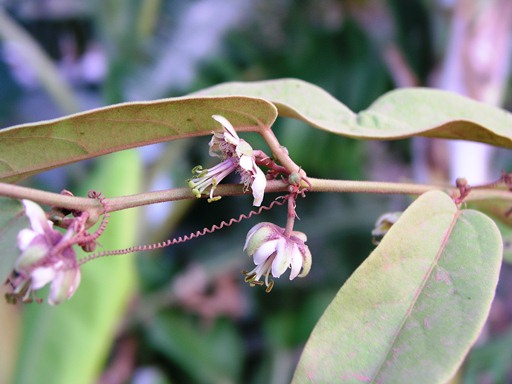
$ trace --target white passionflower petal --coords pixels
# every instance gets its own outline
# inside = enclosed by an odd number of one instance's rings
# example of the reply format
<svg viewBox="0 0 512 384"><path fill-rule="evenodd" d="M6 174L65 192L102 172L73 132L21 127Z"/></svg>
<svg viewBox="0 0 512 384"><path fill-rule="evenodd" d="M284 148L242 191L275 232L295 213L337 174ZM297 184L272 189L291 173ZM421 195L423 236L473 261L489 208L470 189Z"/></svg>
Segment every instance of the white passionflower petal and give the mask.
<svg viewBox="0 0 512 384"><path fill-rule="evenodd" d="M263 200L265 190L267 181L265 175L257 165L255 168L255 172L253 181L251 185L251 188L254 199L253 202L253 206L260 206Z"/></svg>
<svg viewBox="0 0 512 384"><path fill-rule="evenodd" d="M272 264L272 275L278 279L286 270L290 265L293 247L293 243L289 243L286 238L282 237L279 241L277 245L277 251L276 256Z"/></svg>
<svg viewBox="0 0 512 384"><path fill-rule="evenodd" d="M265 226L266 223L259 223L251 228L248 233L246 237L246 241L244 245L243 250L246 251L247 249L250 257L253 254L255 249L251 251L248 250L248 246L251 242L253 237L259 230L260 229ZM256 241L255 246L259 246L258 241L257 243Z"/></svg>
<svg viewBox="0 0 512 384"><path fill-rule="evenodd" d="M296 243L293 243L294 248L292 252L291 261L291 265L290 263L291 269L290 276L290 280L292 280L299 275L300 272L303 264L303 258Z"/></svg>
<svg viewBox="0 0 512 384"><path fill-rule="evenodd" d="M260 278L264 276L268 276L270 269L271 271L272 259L269 258L269 259L265 261L265 263L258 265L254 270L255 276L255 280L259 280Z"/></svg>
<svg viewBox="0 0 512 384"><path fill-rule="evenodd" d="M214 119L222 125L226 132L225 131L224 137L227 142L234 145L238 145L238 144L240 140L234 128L230 122L224 117L219 115L213 115L212 118Z"/></svg>
<svg viewBox="0 0 512 384"><path fill-rule="evenodd" d="M25 208L25 215L29 218L31 225L32 229L39 234L43 234L51 229L51 227L42 208L37 204L29 200L21 200Z"/></svg>
<svg viewBox="0 0 512 384"><path fill-rule="evenodd" d="M18 248L23 251L27 248L34 239L36 237L41 234L39 234L39 233L27 228L21 230L18 234L17 239Z"/></svg>
<svg viewBox="0 0 512 384"><path fill-rule="evenodd" d="M279 240L273 240L265 242L257 249L253 256L253 258L255 265L259 265L264 263L273 253L277 251L278 243L281 239L277 239Z"/></svg>
<svg viewBox="0 0 512 384"><path fill-rule="evenodd" d="M307 241L307 237L304 233L297 231L292 231L292 236L296 237L302 241L302 242L306 242Z"/></svg>
<svg viewBox="0 0 512 384"><path fill-rule="evenodd" d="M40 267L33 270L30 275L31 279L31 289L36 290L41 288L54 279L55 275L55 270L51 267Z"/></svg>
<svg viewBox="0 0 512 384"><path fill-rule="evenodd" d="M248 171L253 171L253 168L257 167L252 157L243 155L239 159L239 165L243 170Z"/></svg>
<svg viewBox="0 0 512 384"><path fill-rule="evenodd" d="M257 248L259 248L261 244L269 240L275 239L281 235L280 228L275 225L271 223L263 222L255 226L248 232L245 244L243 250L248 252L249 257L253 255Z"/></svg>
<svg viewBox="0 0 512 384"><path fill-rule="evenodd" d="M244 140L240 139L238 144L236 147L236 153L239 158L246 156L252 159L252 163L254 163L254 152L252 146Z"/></svg>
<svg viewBox="0 0 512 384"><path fill-rule="evenodd" d="M302 264L302 272L297 276L301 278L307 276L311 268L312 262L312 256L308 246L304 244L302 250L302 259L303 257Z"/></svg>
<svg viewBox="0 0 512 384"><path fill-rule="evenodd" d="M55 305L59 304L65 300L71 298L76 290L80 282L81 278L81 274L80 269L77 267L65 270L61 270L57 272L55 278L54 278L50 287L50 292L48 298L48 303L51 305Z"/></svg>
<svg viewBox="0 0 512 384"><path fill-rule="evenodd" d="M36 240L32 242L30 246L25 249L17 258L14 265L14 269L18 272L27 274L33 269L35 264L41 262L49 254L50 248L42 238L40 242L38 238Z"/></svg>

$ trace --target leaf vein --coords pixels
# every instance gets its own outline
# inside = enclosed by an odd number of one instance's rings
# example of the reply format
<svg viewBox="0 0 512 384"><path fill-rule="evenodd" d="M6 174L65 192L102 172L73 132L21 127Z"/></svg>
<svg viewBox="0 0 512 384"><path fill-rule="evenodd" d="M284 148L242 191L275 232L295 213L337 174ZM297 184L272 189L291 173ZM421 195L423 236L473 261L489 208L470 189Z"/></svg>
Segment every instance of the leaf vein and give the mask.
<svg viewBox="0 0 512 384"><path fill-rule="evenodd" d="M429 280L446 246L452 233L461 211L457 210L455 213L451 223L444 236L438 251L423 279L422 280L406 313L395 333L389 346L388 351L383 357L375 370L371 380L374 384L377 376L381 371L396 342L401 332L410 316L420 297L428 280Z"/></svg>

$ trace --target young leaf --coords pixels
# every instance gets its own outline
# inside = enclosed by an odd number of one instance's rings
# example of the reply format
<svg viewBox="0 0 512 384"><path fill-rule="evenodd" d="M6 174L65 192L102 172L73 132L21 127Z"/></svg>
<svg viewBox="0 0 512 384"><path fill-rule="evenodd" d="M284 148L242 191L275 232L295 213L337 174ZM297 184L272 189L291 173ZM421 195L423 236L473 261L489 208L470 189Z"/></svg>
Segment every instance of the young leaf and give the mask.
<svg viewBox="0 0 512 384"><path fill-rule="evenodd" d="M279 115L303 120L314 127L337 134L354 138L388 140L419 136L477 141L503 147L512 148L512 114L502 110L447 91L423 88L407 88L395 90L385 94L378 99L367 109L356 114L332 96L320 88L304 81L293 79L282 79L249 83L241 83L237 82L222 84L199 92L195 95L240 95L260 97L274 103L278 109Z"/></svg>
<svg viewBox="0 0 512 384"><path fill-rule="evenodd" d="M17 200L0 197L0 252L1 256L0 261L0 284L2 284L13 270L15 261L20 252L17 246L17 235L21 229L30 227L30 223L27 217L24 213L24 209L21 203Z"/></svg>
<svg viewBox="0 0 512 384"><path fill-rule="evenodd" d="M277 115L276 107L267 101L250 97L188 97L145 102L125 103L92 110L58 119L17 126L0 131L0 181L13 182L36 173L74 162L129 148L186 137L204 135L219 128L218 124L210 117L215 114L223 115L238 129L255 130L271 126Z"/></svg>
<svg viewBox="0 0 512 384"><path fill-rule="evenodd" d="M421 196L408 208L385 236L379 246L345 283L316 326L304 350L294 377L293 383L359 382L370 383L444 383L453 375L476 338L486 319L497 283L502 253L502 242L496 225L486 216L474 210L459 210L447 195L439 191L431 191Z"/></svg>

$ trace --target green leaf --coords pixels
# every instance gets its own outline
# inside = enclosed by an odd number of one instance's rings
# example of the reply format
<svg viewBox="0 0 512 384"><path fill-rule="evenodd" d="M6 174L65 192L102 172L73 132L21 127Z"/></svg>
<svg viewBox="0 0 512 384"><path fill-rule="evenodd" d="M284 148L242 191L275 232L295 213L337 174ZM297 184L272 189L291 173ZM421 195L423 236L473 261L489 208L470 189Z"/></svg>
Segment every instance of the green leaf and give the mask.
<svg viewBox="0 0 512 384"><path fill-rule="evenodd" d="M378 247L345 283L316 326L304 350L294 377L293 383L361 382L370 383L445 383L454 373L478 335L486 319L497 283L502 255L502 242L496 225L485 215L473 210L459 211L448 195L438 191L433 191L420 196L403 214L386 235Z"/></svg>
<svg viewBox="0 0 512 384"><path fill-rule="evenodd" d="M30 223L24 212L23 205L17 200L0 197L0 248L1 252L0 269L0 283L3 283L10 274L12 272L16 258L20 253L19 249L17 247L17 235L21 229L30 227Z"/></svg>
<svg viewBox="0 0 512 384"><path fill-rule="evenodd" d="M13 182L36 173L74 162L129 148L194 136L204 135L219 129L219 125L210 116L214 114L224 115L238 130L255 130L271 126L277 115L276 107L264 100L247 97L188 97L145 102L124 103L68 116L63 118L8 128L0 131L0 181Z"/></svg>
<svg viewBox="0 0 512 384"><path fill-rule="evenodd" d="M88 384L96 382L116 333L117 329L136 284L136 279L132 254L95 260L82 266L82 279L77 291L71 299L58 306L52 307L45 303L26 305L24 309L23 338L14 383L19 384L45 383L60 384ZM97 189L107 196L138 193L141 176L141 163L135 151L125 151L106 158L98 163L98 173L89 180L88 187ZM135 243L138 223L136 210L127 210L122 212L112 214L105 232L99 239L102 249L117 249Z"/></svg>
<svg viewBox="0 0 512 384"><path fill-rule="evenodd" d="M196 93L196 95L239 95L259 97L270 101L276 105L280 116L290 117L302 120L317 128L337 134L354 138L388 140L419 136L476 141L504 147L512 148L512 114L505 111L450 92L424 88L403 88L385 94L378 99L367 109L356 114L332 96L320 88L304 81L293 79L274 80L248 83L235 82L222 84Z"/></svg>

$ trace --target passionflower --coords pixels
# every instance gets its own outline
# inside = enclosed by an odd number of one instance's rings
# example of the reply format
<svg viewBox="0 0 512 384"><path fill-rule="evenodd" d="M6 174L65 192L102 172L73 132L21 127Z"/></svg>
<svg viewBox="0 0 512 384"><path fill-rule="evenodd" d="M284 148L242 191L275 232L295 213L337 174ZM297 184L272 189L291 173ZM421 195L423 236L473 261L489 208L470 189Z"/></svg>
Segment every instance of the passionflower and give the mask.
<svg viewBox="0 0 512 384"><path fill-rule="evenodd" d="M209 169L204 169L200 166L195 167L191 172L196 176L188 181L188 184L197 198L200 198L204 191L209 188L209 201L214 201L220 199L220 197L214 197L213 193L218 184L228 175L234 172L238 173L241 178L241 182L244 186L244 190L251 188L254 199L253 206L260 206L263 199L266 182L266 177L262 170L257 166L252 147L244 140L239 138L231 123L225 117L218 115L214 115L211 117L221 124L223 128L223 132L214 132L212 138L209 143L209 156L221 158L224 161Z"/></svg>
<svg viewBox="0 0 512 384"><path fill-rule="evenodd" d="M268 276L279 278L289 267L291 270L289 278L292 280L296 277L305 277L309 272L311 267L312 259L310 251L308 247L305 243L307 238L304 233L297 231L292 231L289 236L285 236L285 229L268 222L263 222L255 226L248 232L244 248L248 255L252 257L256 266L251 272L244 272L246 276L245 281L253 285L261 285L265 284L267 292L270 292L274 284L273 280ZM263 277L265 278L264 283L259 280Z"/></svg>
<svg viewBox="0 0 512 384"><path fill-rule="evenodd" d="M53 229L53 223L47 220L44 212L40 206L30 200L22 200L26 215L29 219L31 227L21 230L18 235L18 248L22 251L14 265L13 277L9 279L13 288L13 293L8 294L8 299L15 303L18 299L25 301L31 301L31 295L35 295L35 291L50 283L50 290L48 298L48 303L55 306L73 295L80 282L81 275L75 253L71 245L65 246L66 242L75 235L74 230L70 227L65 234Z"/></svg>

